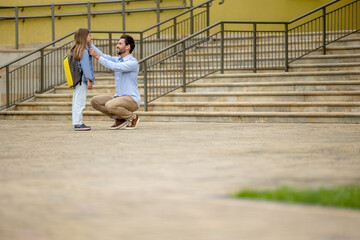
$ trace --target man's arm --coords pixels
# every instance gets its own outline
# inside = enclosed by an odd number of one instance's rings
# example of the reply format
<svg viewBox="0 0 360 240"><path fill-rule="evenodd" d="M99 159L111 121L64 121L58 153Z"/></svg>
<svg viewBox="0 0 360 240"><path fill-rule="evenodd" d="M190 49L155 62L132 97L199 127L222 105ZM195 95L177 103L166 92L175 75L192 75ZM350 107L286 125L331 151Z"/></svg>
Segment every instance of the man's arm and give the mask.
<svg viewBox="0 0 360 240"><path fill-rule="evenodd" d="M138 72L139 70L139 66L137 61L132 61L132 60L124 62L119 62L115 63L106 59L102 57L99 58L99 63L111 70L117 72Z"/></svg>
<svg viewBox="0 0 360 240"><path fill-rule="evenodd" d="M116 62L117 57L113 57L109 55L104 54L92 43L91 42L90 49L94 49L96 53L102 57L103 57L111 61ZM89 53L89 54L95 57L91 52L90 50Z"/></svg>

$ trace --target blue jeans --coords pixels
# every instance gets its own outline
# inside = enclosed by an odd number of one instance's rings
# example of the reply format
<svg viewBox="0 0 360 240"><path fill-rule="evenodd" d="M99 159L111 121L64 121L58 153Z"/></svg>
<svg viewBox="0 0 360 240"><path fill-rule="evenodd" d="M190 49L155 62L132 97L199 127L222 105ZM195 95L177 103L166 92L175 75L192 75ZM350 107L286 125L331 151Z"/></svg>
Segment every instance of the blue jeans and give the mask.
<svg viewBox="0 0 360 240"><path fill-rule="evenodd" d="M72 121L73 125L81 125L83 122L83 113L82 115L83 110L85 107L86 103L87 85L84 83L80 84L82 85L78 85L74 88L73 93L72 112Z"/></svg>

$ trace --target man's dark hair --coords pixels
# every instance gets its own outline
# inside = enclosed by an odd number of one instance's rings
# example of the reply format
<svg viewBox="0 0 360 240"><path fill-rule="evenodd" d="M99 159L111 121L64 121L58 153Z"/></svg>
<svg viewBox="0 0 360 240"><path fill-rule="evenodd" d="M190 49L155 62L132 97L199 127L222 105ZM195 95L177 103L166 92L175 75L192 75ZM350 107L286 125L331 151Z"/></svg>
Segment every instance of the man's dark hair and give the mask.
<svg viewBox="0 0 360 240"><path fill-rule="evenodd" d="M120 39L125 39L125 45L130 45L130 52L131 54L134 49L135 47L135 42L133 38L129 35L124 34L124 35L121 36Z"/></svg>

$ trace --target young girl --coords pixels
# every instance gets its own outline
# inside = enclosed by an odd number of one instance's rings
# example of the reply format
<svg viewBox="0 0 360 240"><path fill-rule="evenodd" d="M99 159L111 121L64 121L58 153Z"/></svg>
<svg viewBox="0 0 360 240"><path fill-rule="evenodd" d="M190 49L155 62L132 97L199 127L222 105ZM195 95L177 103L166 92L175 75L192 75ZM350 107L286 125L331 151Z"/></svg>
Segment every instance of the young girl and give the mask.
<svg viewBox="0 0 360 240"><path fill-rule="evenodd" d="M88 29L80 28L75 33L74 37L75 43L73 47L71 48L71 52L79 62L79 69L80 67L83 73L81 83L74 87L73 93L72 114L72 120L74 127L74 131L87 131L92 129L83 123L83 116L82 112L85 107L86 103L86 99L87 89L91 90L95 79L93 69L92 60L92 56L90 56L88 50L91 43L91 38L90 33Z"/></svg>

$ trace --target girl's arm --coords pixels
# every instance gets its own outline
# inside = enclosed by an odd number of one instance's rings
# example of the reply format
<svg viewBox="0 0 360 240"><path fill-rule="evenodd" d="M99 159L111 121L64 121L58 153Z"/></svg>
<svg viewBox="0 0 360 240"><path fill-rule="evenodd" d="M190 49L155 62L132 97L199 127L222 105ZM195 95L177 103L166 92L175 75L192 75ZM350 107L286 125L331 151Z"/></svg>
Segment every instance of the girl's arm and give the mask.
<svg viewBox="0 0 360 240"><path fill-rule="evenodd" d="M84 75L86 79L89 79L92 83L93 85L95 79L93 71L91 69L90 64L91 64L88 50L86 48L83 53L82 57L80 61L81 67Z"/></svg>

